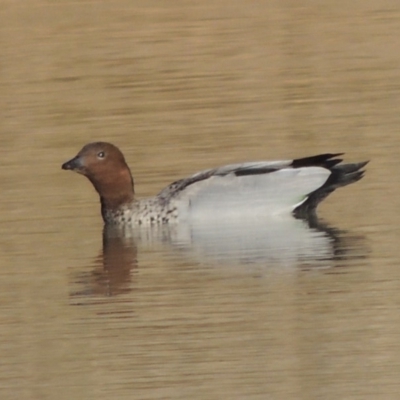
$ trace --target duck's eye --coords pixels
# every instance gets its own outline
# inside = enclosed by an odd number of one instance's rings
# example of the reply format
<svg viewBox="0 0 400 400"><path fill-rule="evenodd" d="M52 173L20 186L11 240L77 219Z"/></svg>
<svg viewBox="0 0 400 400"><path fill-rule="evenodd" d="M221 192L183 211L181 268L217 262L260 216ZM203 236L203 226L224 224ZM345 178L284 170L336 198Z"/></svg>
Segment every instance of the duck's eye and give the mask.
<svg viewBox="0 0 400 400"><path fill-rule="evenodd" d="M97 156L98 158L103 159L105 157L105 153L102 151L98 153Z"/></svg>

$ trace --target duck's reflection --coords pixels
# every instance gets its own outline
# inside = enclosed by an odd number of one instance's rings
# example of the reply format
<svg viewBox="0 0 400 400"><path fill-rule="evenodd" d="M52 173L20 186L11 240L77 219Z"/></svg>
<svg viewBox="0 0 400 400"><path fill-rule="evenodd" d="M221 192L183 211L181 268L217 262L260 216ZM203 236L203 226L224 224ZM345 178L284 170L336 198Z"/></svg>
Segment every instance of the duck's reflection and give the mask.
<svg viewBox="0 0 400 400"><path fill-rule="evenodd" d="M75 280L80 285L84 284L85 289L74 294L82 296L91 295L113 296L128 292L134 287L133 277L134 271L140 264L137 248L157 246L163 245L167 252L174 251L174 257L182 257L194 264L207 264L219 268L224 265L231 267L241 268L245 271L251 264L264 268L274 267L285 268L329 268L343 264L348 259L365 256L361 238L336 229L316 219L306 220L287 217L288 218L263 218L228 221L194 221L190 223L167 226L136 227L122 230L113 228L105 228L103 234L103 249L101 255L96 259L94 268L90 274Z"/></svg>
<svg viewBox="0 0 400 400"><path fill-rule="evenodd" d="M135 230L135 241L139 244L158 237L168 241L173 248L184 254L196 263L206 263L217 267L222 265L241 266L255 264L267 267L273 266L290 267L331 267L336 261L360 256L360 238L335 228L315 218L305 220L289 217L282 218L246 218L242 220L204 221L199 220L170 227L167 232L163 226L162 232L151 229Z"/></svg>
<svg viewBox="0 0 400 400"><path fill-rule="evenodd" d="M99 256L95 259L93 269L88 273L81 273L73 280L78 284L81 289L73 293L73 297L88 296L114 296L129 292L132 287L132 278L134 271L137 267L137 249L134 238L128 235L124 235L118 230L105 227L103 231L103 246L102 251Z"/></svg>

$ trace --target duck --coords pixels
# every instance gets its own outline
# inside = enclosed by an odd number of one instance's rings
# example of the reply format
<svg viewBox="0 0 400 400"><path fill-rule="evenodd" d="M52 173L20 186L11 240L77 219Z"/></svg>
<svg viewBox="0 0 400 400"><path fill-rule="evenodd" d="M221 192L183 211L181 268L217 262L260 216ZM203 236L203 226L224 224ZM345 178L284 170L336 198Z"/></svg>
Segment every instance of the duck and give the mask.
<svg viewBox="0 0 400 400"><path fill-rule="evenodd" d="M70 170L83 175L90 181L100 197L101 215L106 226L162 225L194 220L231 220L237 218L259 218L267 216L274 217L284 215L299 218L308 218L315 215L318 204L336 189L359 181L365 173L363 169L368 161L342 164L342 153L326 153L308 157L289 160L249 162L227 165L201 171L172 183L155 196L141 199L136 198L134 182L130 169L121 150L111 143L100 141L86 144L74 158L62 164L62 170Z"/></svg>

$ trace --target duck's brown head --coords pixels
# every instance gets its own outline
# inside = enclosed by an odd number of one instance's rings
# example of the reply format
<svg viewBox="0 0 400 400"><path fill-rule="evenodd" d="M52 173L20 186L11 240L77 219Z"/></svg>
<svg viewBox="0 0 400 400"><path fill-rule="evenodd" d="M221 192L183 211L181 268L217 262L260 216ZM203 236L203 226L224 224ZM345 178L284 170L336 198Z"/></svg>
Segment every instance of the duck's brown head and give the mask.
<svg viewBox="0 0 400 400"><path fill-rule="evenodd" d="M63 164L62 169L67 170L71 170L86 176L92 183L96 190L100 195L102 206L108 209L115 209L124 204L132 202L134 198L134 190L133 181L130 170L121 151L111 143L103 142L94 142L86 145L80 150L77 156Z"/></svg>

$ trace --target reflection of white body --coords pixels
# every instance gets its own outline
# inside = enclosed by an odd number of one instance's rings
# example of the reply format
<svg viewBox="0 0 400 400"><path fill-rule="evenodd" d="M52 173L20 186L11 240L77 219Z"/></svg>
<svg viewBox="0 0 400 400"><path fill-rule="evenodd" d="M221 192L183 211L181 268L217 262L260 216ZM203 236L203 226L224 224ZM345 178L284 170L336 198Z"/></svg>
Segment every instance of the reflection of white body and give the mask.
<svg viewBox="0 0 400 400"><path fill-rule="evenodd" d="M306 222L287 217L272 219L256 218L246 219L246 221L223 223L209 224L198 221L189 225L179 225L177 229L176 244L185 247L203 261L210 261L244 263L267 263L290 265L308 261L313 261L332 258L332 251L331 240L325 233L309 228Z"/></svg>
<svg viewBox="0 0 400 400"><path fill-rule="evenodd" d="M173 226L151 227L129 230L138 245L159 242L168 243L183 252L196 262L217 264L270 264L286 266L306 265L330 266L334 255L333 238L324 231L309 227L308 222L287 216L283 217L260 218L255 216L249 218L225 220L197 219L187 223L181 223Z"/></svg>

